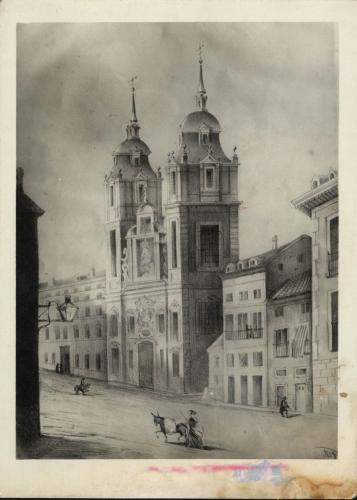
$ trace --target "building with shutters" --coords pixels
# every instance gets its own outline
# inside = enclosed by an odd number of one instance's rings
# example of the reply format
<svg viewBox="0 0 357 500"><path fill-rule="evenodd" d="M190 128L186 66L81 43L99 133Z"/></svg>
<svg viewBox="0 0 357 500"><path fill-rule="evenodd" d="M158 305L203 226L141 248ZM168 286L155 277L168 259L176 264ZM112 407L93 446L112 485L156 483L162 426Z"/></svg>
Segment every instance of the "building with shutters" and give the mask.
<svg viewBox="0 0 357 500"><path fill-rule="evenodd" d="M285 298L284 286L288 288L288 283L298 281L300 276L308 277L311 270L311 237L303 235L280 247L277 243L277 237L273 237L273 246L271 250L262 254L228 263L221 277L223 284L223 304L224 326L222 335L208 350L210 360L209 365L212 370L212 376L210 375L208 392L212 398L221 399L222 394L225 402L257 406L276 405L275 399L270 395L274 377L272 377L274 362L274 353L272 349L274 341L274 320L271 324L270 304ZM289 328L297 335L299 320L295 316L295 308L289 318ZM291 356L291 348L286 339L284 355L287 358ZM308 302L308 297L303 294L304 301ZM275 330L279 330L278 322ZM284 337L279 337L279 341Z"/></svg>
<svg viewBox="0 0 357 500"><path fill-rule="evenodd" d="M268 301L267 306L268 344L267 348L268 360L268 406L279 408L281 400L286 395L291 410L304 413L312 411L312 396L313 392L312 377L311 332L311 268L286 281Z"/></svg>
<svg viewBox="0 0 357 500"><path fill-rule="evenodd" d="M312 219L312 358L314 390L313 395L313 412L337 415L337 398L338 340L338 229L339 225L338 202L338 178L336 170L330 170L328 174L313 177L311 184L311 189L293 201L294 206Z"/></svg>
<svg viewBox="0 0 357 500"><path fill-rule="evenodd" d="M131 118L126 128L126 138L114 149L112 167L104 179L105 201L105 228L107 255L105 276L100 277L104 295L106 337L102 337L100 346L106 351L106 377L111 384L128 384L164 391L187 393L202 391L208 384L208 362L207 347L218 338L222 328L222 284L219 276L229 261L239 259L238 222L238 158L235 147L230 158L225 154L220 143L221 127L216 117L207 110L207 95L203 79L203 60L199 58L199 82L196 98L196 109L185 117L179 129L177 151L169 153L164 169L153 169L150 163L150 149L140 136L140 126L137 114L134 81L132 79ZM51 366L53 351L56 363L60 350L72 373L88 374L87 365L92 366L97 347L88 353L85 320L81 315L77 322L83 339L81 344L75 340L69 351L62 348L63 340L50 332L55 344L41 345L42 365ZM57 293L56 286L42 289L43 294ZM102 371L93 371L92 376L102 375ZM80 372L75 370L78 355Z"/></svg>

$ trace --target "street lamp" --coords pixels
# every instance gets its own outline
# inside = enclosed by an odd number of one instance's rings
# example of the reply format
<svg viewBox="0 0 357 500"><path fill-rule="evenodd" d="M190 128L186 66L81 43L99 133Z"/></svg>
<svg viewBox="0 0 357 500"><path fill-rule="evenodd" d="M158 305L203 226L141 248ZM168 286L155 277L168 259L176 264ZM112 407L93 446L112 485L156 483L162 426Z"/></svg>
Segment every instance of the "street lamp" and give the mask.
<svg viewBox="0 0 357 500"><path fill-rule="evenodd" d="M39 325L39 330L47 326L52 322L73 322L75 316L79 308L74 304L72 303L70 295L66 295L64 303L60 305L55 301L53 300L47 303L48 304L39 305L39 310L44 310L40 314L38 319L39 323L46 323L40 326Z"/></svg>

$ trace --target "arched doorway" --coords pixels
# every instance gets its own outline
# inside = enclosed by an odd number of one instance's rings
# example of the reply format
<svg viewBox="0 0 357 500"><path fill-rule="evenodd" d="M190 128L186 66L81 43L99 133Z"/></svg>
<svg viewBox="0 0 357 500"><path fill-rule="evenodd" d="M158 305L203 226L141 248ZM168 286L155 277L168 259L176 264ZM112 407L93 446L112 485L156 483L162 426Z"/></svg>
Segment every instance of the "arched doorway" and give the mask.
<svg viewBox="0 0 357 500"><path fill-rule="evenodd" d="M153 343L146 341L138 344L139 366L139 385L144 387L153 388L154 385L153 380L154 363L153 354Z"/></svg>

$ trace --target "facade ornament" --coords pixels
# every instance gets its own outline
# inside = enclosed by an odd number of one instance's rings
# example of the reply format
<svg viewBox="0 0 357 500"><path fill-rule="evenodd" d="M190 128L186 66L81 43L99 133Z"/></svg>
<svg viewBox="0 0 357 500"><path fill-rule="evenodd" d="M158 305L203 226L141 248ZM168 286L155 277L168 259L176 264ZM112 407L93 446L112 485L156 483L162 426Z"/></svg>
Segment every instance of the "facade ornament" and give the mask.
<svg viewBox="0 0 357 500"><path fill-rule="evenodd" d="M146 296L144 296L135 301L135 316L137 328L140 335L144 332L151 332L155 331L155 300L150 299Z"/></svg>
<svg viewBox="0 0 357 500"><path fill-rule="evenodd" d="M122 263L122 267L121 265L122 271L122 280L124 284L124 288L125 287L128 281L129 277L129 266L128 261L127 248L124 248L123 251L123 258L121 259Z"/></svg>
<svg viewBox="0 0 357 500"><path fill-rule="evenodd" d="M123 175L122 170L122 169L119 170L119 174L117 175L119 175L119 179L122 179Z"/></svg>
<svg viewBox="0 0 357 500"><path fill-rule="evenodd" d="M208 147L208 152L207 150L208 155L212 155L213 149L212 151L212 146L211 143Z"/></svg>
<svg viewBox="0 0 357 500"><path fill-rule="evenodd" d="M157 177L160 178L162 177L161 171L161 167L159 166L157 170Z"/></svg>

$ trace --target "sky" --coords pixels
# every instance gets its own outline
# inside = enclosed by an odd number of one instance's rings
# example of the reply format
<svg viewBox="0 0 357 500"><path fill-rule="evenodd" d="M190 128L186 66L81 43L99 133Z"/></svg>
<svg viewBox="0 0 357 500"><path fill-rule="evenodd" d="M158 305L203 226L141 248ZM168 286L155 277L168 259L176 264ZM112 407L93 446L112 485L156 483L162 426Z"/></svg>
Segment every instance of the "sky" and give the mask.
<svg viewBox="0 0 357 500"><path fill-rule="evenodd" d="M280 245L311 231L311 220L292 206L291 200L309 190L312 175L327 173L330 168L338 169L338 98L337 35L333 24L323 23L130 23L48 24L19 24L17 32L17 164L25 170L24 190L46 213L39 219L40 279L45 282L52 277L61 278L85 272L92 268L105 269L104 194L104 177L112 168L112 151L125 137L125 127L130 119L130 78L136 75L136 103L142 138L151 149L150 161L153 168L164 167L168 151L174 150L177 143L179 125L187 114L195 109L195 95L198 84L198 43L203 41L204 79L208 97L207 109L216 116L222 126L221 143L228 158L237 145L240 163L238 189L242 204L240 214L240 256L244 258L270 249L272 236L277 234Z"/></svg>

